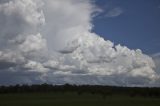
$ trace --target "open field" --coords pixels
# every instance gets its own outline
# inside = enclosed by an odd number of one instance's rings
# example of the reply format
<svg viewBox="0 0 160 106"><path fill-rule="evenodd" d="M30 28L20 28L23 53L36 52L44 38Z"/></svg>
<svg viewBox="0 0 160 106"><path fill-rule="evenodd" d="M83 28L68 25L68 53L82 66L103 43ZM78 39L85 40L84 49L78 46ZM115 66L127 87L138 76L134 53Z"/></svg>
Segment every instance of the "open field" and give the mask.
<svg viewBox="0 0 160 106"><path fill-rule="evenodd" d="M126 96L118 95L120 96L115 95L103 97L102 95L97 94L93 94L87 93L79 94L75 92L67 92L63 93L57 92L50 92L46 93L16 93L0 94L0 106L160 106L160 98L144 97L134 97Z"/></svg>

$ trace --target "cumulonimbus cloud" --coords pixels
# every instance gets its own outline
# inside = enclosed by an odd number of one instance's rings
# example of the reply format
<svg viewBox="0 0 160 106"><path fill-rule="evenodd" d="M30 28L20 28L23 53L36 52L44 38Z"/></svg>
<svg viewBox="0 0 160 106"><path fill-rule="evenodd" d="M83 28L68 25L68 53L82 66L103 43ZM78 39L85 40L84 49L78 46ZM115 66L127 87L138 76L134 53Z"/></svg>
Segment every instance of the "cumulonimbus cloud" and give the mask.
<svg viewBox="0 0 160 106"><path fill-rule="evenodd" d="M98 35L92 31L93 24L92 23L92 19L95 15L98 10L94 3L89 0L48 0L44 1L38 0L8 0L0 2L0 84L6 84L27 83L31 84L36 83L45 83L62 84L66 83L77 84L107 84L112 85L135 86L159 86L157 82L159 79L159 74L154 70L155 66L154 62L150 56L143 54L141 50L132 50L124 46L118 45L114 45L110 40L105 40Z"/></svg>

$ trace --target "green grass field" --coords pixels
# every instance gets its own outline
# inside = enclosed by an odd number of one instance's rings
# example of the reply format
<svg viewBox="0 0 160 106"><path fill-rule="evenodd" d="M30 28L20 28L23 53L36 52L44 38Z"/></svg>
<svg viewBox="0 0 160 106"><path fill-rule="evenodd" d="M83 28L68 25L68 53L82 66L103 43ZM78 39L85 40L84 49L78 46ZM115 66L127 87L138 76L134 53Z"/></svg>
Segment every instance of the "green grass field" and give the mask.
<svg viewBox="0 0 160 106"><path fill-rule="evenodd" d="M0 94L0 106L160 106L160 98L148 98L138 97L120 96L116 96L116 95L105 97L105 99L102 95L94 94L84 94L78 95L77 93L71 92L67 92L69 93L26 93L4 94Z"/></svg>

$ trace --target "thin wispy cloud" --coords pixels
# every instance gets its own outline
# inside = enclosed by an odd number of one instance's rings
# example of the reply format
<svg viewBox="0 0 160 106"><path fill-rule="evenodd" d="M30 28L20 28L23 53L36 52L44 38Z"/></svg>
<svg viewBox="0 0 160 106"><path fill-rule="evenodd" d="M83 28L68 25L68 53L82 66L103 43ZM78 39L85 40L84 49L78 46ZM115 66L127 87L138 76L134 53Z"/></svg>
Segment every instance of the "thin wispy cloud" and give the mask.
<svg viewBox="0 0 160 106"><path fill-rule="evenodd" d="M123 11L124 12L122 8L117 7L112 9L111 9L106 12L105 16L108 17L116 17L121 15L122 13L123 15Z"/></svg>
<svg viewBox="0 0 160 106"><path fill-rule="evenodd" d="M160 52L153 54L152 57L160 57Z"/></svg>

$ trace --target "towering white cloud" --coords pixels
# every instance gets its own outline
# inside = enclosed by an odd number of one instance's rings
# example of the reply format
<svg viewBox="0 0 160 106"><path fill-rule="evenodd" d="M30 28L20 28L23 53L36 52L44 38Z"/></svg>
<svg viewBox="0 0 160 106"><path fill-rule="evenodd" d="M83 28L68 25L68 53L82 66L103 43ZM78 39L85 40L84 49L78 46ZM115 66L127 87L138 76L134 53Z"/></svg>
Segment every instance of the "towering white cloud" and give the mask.
<svg viewBox="0 0 160 106"><path fill-rule="evenodd" d="M99 10L90 0L48 0L44 1L38 0L9 0L5 1L0 1L0 84L30 83L42 83L44 82L56 84L70 83L75 84L106 84L115 85L138 86L157 86L158 83L156 83L159 79L159 74L155 70L155 65L151 57L143 54L141 50L132 50L124 46L118 45L114 45L110 40L105 40L93 32L92 31L92 19Z"/></svg>

